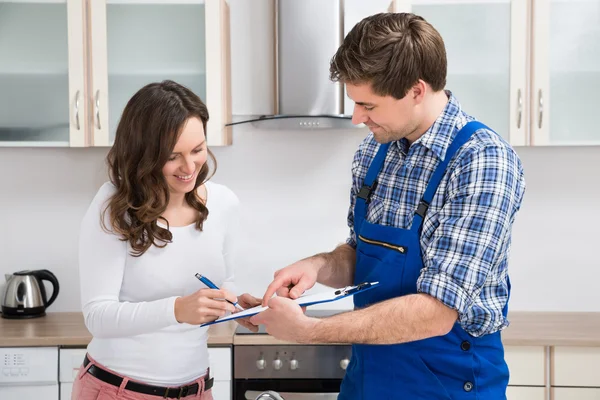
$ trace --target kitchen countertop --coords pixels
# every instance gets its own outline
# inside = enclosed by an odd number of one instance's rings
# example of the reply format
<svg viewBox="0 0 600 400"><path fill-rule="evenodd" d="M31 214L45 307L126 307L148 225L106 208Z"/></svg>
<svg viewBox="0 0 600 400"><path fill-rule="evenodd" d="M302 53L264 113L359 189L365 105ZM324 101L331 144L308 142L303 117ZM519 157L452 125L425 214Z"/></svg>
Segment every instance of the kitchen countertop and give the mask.
<svg viewBox="0 0 600 400"><path fill-rule="evenodd" d="M502 339L505 345L561 346L600 346L600 313L548 312L514 312L509 314L510 326L503 331ZM0 347L33 346L63 346L86 347L92 337L85 327L82 314L77 312L58 313L49 313L44 317L25 320L13 320L0 318ZM237 325L234 321L213 325L209 329L209 346L287 344L268 335L233 335Z"/></svg>
<svg viewBox="0 0 600 400"><path fill-rule="evenodd" d="M0 318L0 347L50 346L62 346L85 347L91 340L92 336L85 327L82 312L49 312L46 316L37 318L17 320ZM208 346L227 346L232 344L234 331L237 325L234 321L209 326Z"/></svg>

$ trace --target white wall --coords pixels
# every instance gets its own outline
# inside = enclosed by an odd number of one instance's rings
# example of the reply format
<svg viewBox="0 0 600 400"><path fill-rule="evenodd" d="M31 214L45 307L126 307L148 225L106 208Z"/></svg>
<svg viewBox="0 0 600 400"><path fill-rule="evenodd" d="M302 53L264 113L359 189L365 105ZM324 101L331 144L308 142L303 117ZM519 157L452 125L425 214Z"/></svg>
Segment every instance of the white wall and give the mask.
<svg viewBox="0 0 600 400"><path fill-rule="evenodd" d="M347 236L346 219L351 158L365 131L314 131L292 132L257 131L250 126L240 125L234 130L234 146L214 149L220 165L215 180L231 187L241 199L246 212L246 222L251 228L247 247L253 254L238 272L239 289L259 295L270 279L274 270L305 256L331 249ZM597 168L600 148L563 147L559 148L518 148L525 167L528 186L522 210L514 227L512 254L509 268L513 284L512 310L545 310L600 311L600 294L596 284L600 278L600 264L598 257L600 214L600 179ZM0 218L3 222L0 234L0 274L23 269L48 268L56 274L61 284L61 293L50 311L80 311L77 260L77 238L80 220L89 202L105 178L104 160L106 149L0 149ZM347 308L351 303L345 302L330 307Z"/></svg>

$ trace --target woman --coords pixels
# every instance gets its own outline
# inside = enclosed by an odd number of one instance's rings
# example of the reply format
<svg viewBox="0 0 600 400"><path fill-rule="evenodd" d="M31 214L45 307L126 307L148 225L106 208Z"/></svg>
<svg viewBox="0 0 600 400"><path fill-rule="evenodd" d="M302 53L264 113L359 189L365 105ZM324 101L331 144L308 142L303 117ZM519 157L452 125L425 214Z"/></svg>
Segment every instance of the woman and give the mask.
<svg viewBox="0 0 600 400"><path fill-rule="evenodd" d="M199 97L186 88L172 81L148 84L137 92L126 105L117 129L115 142L107 156L110 180L102 186L90 205L81 225L79 261L83 312L86 325L93 337L88 347L88 354L73 387L72 400L119 399L193 398L212 400L207 343L207 328L197 326L233 311L237 297L232 294L239 219L239 202L234 193L224 186L210 182L211 168L208 159L215 165L214 157L207 147L205 131L209 115L206 107ZM194 277L198 272L214 282L221 290L209 289ZM260 301L245 294L239 299L242 307L255 306Z"/></svg>

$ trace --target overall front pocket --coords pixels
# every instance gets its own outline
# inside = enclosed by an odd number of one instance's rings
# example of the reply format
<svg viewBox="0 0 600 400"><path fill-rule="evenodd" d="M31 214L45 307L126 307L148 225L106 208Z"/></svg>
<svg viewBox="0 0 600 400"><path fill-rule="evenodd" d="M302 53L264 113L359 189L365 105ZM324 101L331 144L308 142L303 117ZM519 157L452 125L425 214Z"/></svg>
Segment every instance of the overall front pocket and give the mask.
<svg viewBox="0 0 600 400"><path fill-rule="evenodd" d="M359 242L357 246L357 259L354 283L358 284L364 282L380 282L377 287L361 295L355 295L355 305L362 306L375 303L402 295L402 281L403 271L406 261L406 248L389 243L373 240L359 236Z"/></svg>

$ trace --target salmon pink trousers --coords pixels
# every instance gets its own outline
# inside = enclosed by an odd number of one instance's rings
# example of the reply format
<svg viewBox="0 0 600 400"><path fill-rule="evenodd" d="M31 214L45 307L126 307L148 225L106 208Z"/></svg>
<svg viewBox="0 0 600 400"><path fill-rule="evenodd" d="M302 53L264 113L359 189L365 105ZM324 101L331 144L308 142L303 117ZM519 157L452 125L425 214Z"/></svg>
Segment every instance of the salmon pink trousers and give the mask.
<svg viewBox="0 0 600 400"><path fill-rule="evenodd" d="M158 395L146 394L126 389L125 388L128 382L144 383L132 380L109 369L98 363L87 354L89 362L86 366L82 365L77 376L74 381L71 400L156 400L166 398L162 395ZM188 383L182 386L198 384L198 388L197 393L187 395L183 392L179 398L189 400L193 399L200 400L213 400L212 393L212 388L205 390L205 379L208 379L208 374L196 380ZM123 379L120 386L115 386L109 383L103 381L87 372L92 366L108 372ZM171 393L177 392L173 389ZM173 398L171 394L168 398Z"/></svg>

